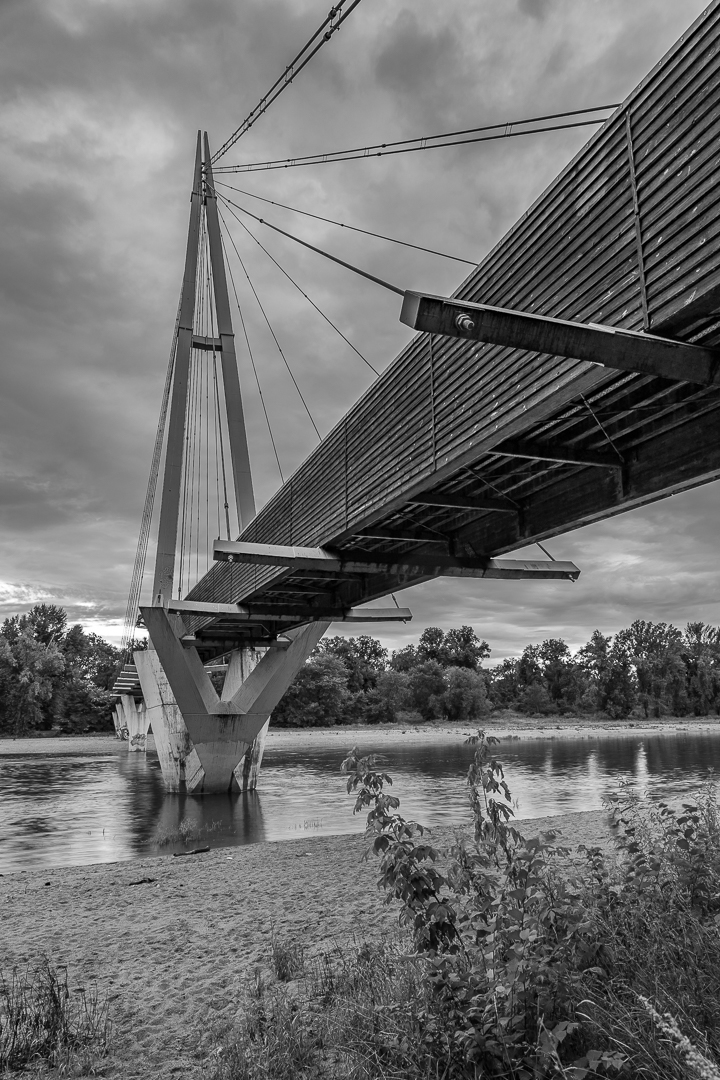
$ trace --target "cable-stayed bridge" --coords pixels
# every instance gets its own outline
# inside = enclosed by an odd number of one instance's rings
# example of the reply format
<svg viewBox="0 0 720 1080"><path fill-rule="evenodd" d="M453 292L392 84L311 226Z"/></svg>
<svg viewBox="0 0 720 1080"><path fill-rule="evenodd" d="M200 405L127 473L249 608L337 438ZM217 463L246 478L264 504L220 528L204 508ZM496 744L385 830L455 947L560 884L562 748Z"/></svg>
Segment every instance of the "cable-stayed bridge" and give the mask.
<svg viewBox="0 0 720 1080"><path fill-rule="evenodd" d="M217 209L227 202L215 186L208 142L197 154L184 285L173 348L158 546L152 601L141 609L153 648L134 655L168 786L198 791L227 790L238 763L245 759L245 782L253 783L250 746L297 670L331 622L410 617L396 606L363 610L363 605L435 576L574 579L580 571L570 563L512 558L512 552L571 529L718 478L720 469L720 226L716 156L720 126L720 0L714 2L450 298L407 292L397 301L401 319L419 333L260 512L255 513ZM228 465L215 480L219 540L212 542L207 500L205 533L193 500L203 470L209 487L212 436L206 419L204 451L196 428L203 401L216 420L216 462L227 451ZM229 656L224 686L218 693L203 664ZM231 539L228 508L234 499L241 524L239 539ZM214 565L198 573L200 547L212 546ZM140 595L136 573L130 607L134 620Z"/></svg>

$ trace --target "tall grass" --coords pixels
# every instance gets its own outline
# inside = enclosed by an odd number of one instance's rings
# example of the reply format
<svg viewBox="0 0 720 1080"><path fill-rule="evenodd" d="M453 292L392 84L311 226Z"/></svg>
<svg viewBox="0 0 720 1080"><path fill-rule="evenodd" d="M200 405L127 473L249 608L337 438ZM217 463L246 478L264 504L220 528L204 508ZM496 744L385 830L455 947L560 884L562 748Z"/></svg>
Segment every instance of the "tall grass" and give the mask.
<svg viewBox="0 0 720 1080"><path fill-rule="evenodd" d="M624 1054L634 1077L701 1078L720 1080L720 904L720 821L714 784L701 791L698 799L677 808L643 799L627 788L610 797L607 804L617 831L618 862L610 864L596 853L588 853L588 874L585 879L585 901L600 943L598 970L585 973L587 1000L580 1008L591 1028Z"/></svg>
<svg viewBox="0 0 720 1080"><path fill-rule="evenodd" d="M66 968L55 968L46 961L36 967L22 972L15 969L7 975L0 972L0 1067L1 1071L22 1070L43 1063L66 1074L71 1070L77 1075L87 1075L107 1050L111 1033L106 1002L100 1001L96 990L69 990Z"/></svg>
<svg viewBox="0 0 720 1080"><path fill-rule="evenodd" d="M332 1080L417 1080L436 1080L443 1075L443 1068L426 1044L430 1035L426 1020L430 1006L428 985L424 982L423 964L396 943L338 948L306 965L291 988L284 984L265 985L259 975L247 985L241 1004L242 1018L232 1035L219 1046L208 1068L208 1080Z"/></svg>

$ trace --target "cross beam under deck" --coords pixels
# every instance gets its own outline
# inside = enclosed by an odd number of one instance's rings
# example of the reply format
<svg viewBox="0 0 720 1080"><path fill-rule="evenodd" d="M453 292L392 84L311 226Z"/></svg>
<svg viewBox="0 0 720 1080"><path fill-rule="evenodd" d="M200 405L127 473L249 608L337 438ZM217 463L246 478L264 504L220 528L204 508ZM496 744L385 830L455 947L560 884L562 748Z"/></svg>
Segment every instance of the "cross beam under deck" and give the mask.
<svg viewBox="0 0 720 1080"><path fill-rule="evenodd" d="M720 384L720 351L646 333L592 323L584 323L409 291L404 296L400 321L419 331L591 362L613 368L702 385Z"/></svg>
<svg viewBox="0 0 720 1080"><path fill-rule="evenodd" d="M425 576L429 573L438 576L514 579L557 579L576 580L581 572L572 562L556 560L523 560L483 558L476 559L430 554L405 553L400 555L362 552L353 550L333 551L320 547L305 547L216 540L212 557L217 561L225 561L285 567L289 569L334 574L396 574Z"/></svg>

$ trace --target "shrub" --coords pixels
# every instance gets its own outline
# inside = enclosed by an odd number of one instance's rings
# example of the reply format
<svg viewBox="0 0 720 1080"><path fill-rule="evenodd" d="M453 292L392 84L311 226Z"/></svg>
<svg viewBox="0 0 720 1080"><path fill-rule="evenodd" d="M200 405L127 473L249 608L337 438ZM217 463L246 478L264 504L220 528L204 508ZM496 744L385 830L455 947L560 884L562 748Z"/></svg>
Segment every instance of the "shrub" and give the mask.
<svg viewBox="0 0 720 1080"><path fill-rule="evenodd" d="M569 850L556 845L552 834L526 840L511 824L512 808L502 766L492 755L491 739L479 732L467 780L474 823L474 842L460 837L448 852L429 845L421 825L401 818L398 799L387 794L390 776L376 771L373 757L361 759L355 749L343 764L349 792L355 792L355 813L368 808L368 828L379 863L379 880L388 901L400 900L400 922L410 927L430 992L424 1033L428 1076L435 1065L448 1078L491 1076L530 1078L611 1076L720 1079L715 1058L720 1049L720 821L712 793L676 811L665 805L649 811L627 794L613 799L613 812L620 838L620 862L609 860L597 849L585 852L583 861L571 861Z"/></svg>
<svg viewBox="0 0 720 1080"><path fill-rule="evenodd" d="M446 689L443 695L442 702L445 715L450 721L462 721L479 718L487 713L488 707L484 677L476 671L460 667L450 667L445 674Z"/></svg>

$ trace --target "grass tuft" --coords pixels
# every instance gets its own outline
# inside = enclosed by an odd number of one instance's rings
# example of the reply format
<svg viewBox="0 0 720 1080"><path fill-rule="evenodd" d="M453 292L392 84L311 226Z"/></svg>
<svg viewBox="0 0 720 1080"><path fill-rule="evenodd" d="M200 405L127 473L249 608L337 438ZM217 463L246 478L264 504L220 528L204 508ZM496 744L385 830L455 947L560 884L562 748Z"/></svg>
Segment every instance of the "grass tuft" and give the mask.
<svg viewBox="0 0 720 1080"><path fill-rule="evenodd" d="M248 982L241 1003L242 1018L235 1031L218 1046L207 1068L208 1080L325 1080L341 1076L346 1080L436 1080L443 1075L443 1068L427 1054L428 989L422 978L422 962L408 955L399 944L370 944L324 953L306 966L294 991L279 982L269 988L257 979Z"/></svg>
<svg viewBox="0 0 720 1080"><path fill-rule="evenodd" d="M301 974L304 969L304 950L301 943L295 942L281 941L273 932L271 945L272 953L272 965L277 978L282 982L290 982Z"/></svg>
<svg viewBox="0 0 720 1080"><path fill-rule="evenodd" d="M0 973L0 1067L3 1071L22 1070L44 1062L64 1075L71 1070L83 1075L90 1073L99 1059L107 1053L111 1033L106 1002L100 1002L96 988L88 992L83 988L71 991L68 985L67 971L64 967L56 968L46 961L36 967L20 973L16 968L8 975Z"/></svg>

